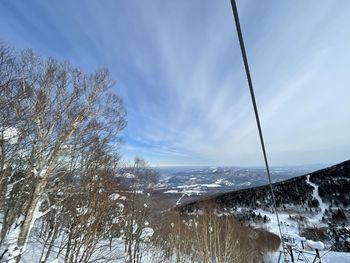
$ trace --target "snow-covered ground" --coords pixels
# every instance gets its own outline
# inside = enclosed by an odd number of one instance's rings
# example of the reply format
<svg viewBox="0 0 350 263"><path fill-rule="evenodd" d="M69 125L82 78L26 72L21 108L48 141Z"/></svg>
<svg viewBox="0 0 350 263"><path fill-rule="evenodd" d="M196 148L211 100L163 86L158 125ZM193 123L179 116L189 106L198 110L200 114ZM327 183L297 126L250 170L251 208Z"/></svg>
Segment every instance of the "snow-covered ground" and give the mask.
<svg viewBox="0 0 350 263"><path fill-rule="evenodd" d="M345 253L329 251L327 249L320 251L321 259L323 263L350 263L350 253ZM103 253L103 255L115 255L115 260L112 262L121 263L125 262L124 249L124 241L121 239L116 239L113 243L113 249L109 250L106 244L99 253ZM280 213L279 218L282 223L282 230L283 234L287 234L296 238L300 237L298 229L297 223L291 219L287 213ZM41 246L34 242L30 242L24 255L21 262L26 263L39 262L41 251ZM145 246L148 247L143 254L143 258L142 262L146 263L159 262L170 263L176 261L169 260L165 261L161 260L161 253L155 248ZM264 228L279 235L279 231L277 221L275 214L270 212L259 209L255 211L258 214L265 215L271 220L266 224L264 224ZM278 262L279 256L279 251L266 255L265 262L269 262L273 263ZM53 252L53 256L49 258L48 263L64 263L64 256L62 255L57 258ZM304 254L303 261L295 261L298 262L313 262L314 256L308 254ZM153 229L147 228L144 235L153 236ZM280 262L291 262L284 260L282 255ZM309 252L314 253L311 249L308 249Z"/></svg>
<svg viewBox="0 0 350 263"><path fill-rule="evenodd" d="M302 247L300 240L304 238L300 234L299 219L303 218L302 223L304 227L326 227L327 225L322 222L322 218L328 206L321 198L318 191L318 186L310 181L310 177L308 174L306 181L306 183L312 186L313 190L312 194L314 199L318 200L319 204L319 209L308 212L303 212L295 206L294 210L292 205L287 205L287 210L278 212L278 213L282 235L285 237L290 237L294 242L293 244L298 246L300 250ZM268 217L267 223L252 223L254 227L266 229L268 231L280 236L280 232L277 217L272 211L266 211L262 209L253 210L256 215L260 214L262 218ZM328 244L325 248L320 250L321 262L342 263L350 263L350 253L330 251L330 245ZM303 262L313 262L315 255L315 249L306 245L305 248L306 253L302 253L306 256L300 256L303 258ZM266 261L269 262L278 262L279 252L275 252L267 256ZM240 208L235 211L240 214L244 209ZM281 262L288 262L283 260L283 256ZM280 252L282 249L282 245L281 243ZM293 255L297 258L299 256ZM308 242L312 245L312 242Z"/></svg>
<svg viewBox="0 0 350 263"><path fill-rule="evenodd" d="M326 251L320 253L322 263L349 263L350 261L350 253L329 251L331 252ZM282 255L279 262L280 252L276 252L270 254L266 256L265 261L265 262L270 263L274 263L281 262L279 263L291 262L290 259L287 262ZM298 260L300 261L295 260L295 262L300 262L309 263L313 262L315 256L306 254L305 255L300 257L304 260Z"/></svg>
<svg viewBox="0 0 350 263"><path fill-rule="evenodd" d="M279 220L281 223L281 227L282 235L286 236L290 236L294 238L300 249L301 247L301 243L300 239L302 239L301 234L299 231L298 223L295 219L295 214L293 217L293 213L284 213L278 212ZM318 186L309 181L309 177L307 177L307 183L311 185L314 188L313 193L313 197L318 200L320 205L321 211L316 214L304 214L306 221L306 225L315 226L323 226L322 220L322 216L325 210L328 206L323 202L318 193ZM329 246L324 249L320 250L321 262L326 263L350 263L350 253L342 252L329 251ZM271 212L265 211L261 209L256 209L258 210L254 210L256 214L260 214L262 217L265 215L271 220L266 223L262 224L252 224L258 227L263 228L279 236L280 235L277 218L275 214ZM303 260L297 261L294 262L313 262L315 256L315 252L312 248L305 246L307 253L303 253L304 256L299 257ZM280 261L278 261L280 252L276 252L266 256L266 262L290 262L292 261L285 261L282 254ZM299 256L296 254L295 259ZM281 246L279 250L282 250Z"/></svg>
<svg viewBox="0 0 350 263"><path fill-rule="evenodd" d="M321 257L322 263L350 263L350 253L321 251ZM26 251L21 261L23 263L33 263L38 262L40 255L41 251L41 247L36 245L35 243L29 243ZM144 263L161 262L168 263L177 262L170 260L164 260L160 261L160 255L159 251L152 249L148 249L143 256L142 262ZM107 249L104 252L108 254L113 252L116 256L114 263L125 263L125 256L118 257L117 255L124 255L124 243L120 239L119 243L117 242L114 244L112 252ZM277 263L279 258L279 252L269 253L265 258L265 262L270 263ZM48 263L64 263L64 257L62 256L57 258L54 256L49 258ZM303 263L313 262L314 256L306 254L304 259L303 257L303 261L295 261L298 262L305 262ZM289 262L284 260L282 254L280 262L282 263ZM191 262L190 260L187 262Z"/></svg>
<svg viewBox="0 0 350 263"><path fill-rule="evenodd" d="M308 174L306 181L309 185L313 187L313 196L319 203L320 211L316 213L304 213L302 214L306 219L305 225L309 224L311 228L313 225L321 226L326 226L322 221L322 217L325 211L329 206L325 203L324 203L319 195L318 190L318 185L317 185L309 181L309 176ZM279 211L278 214L281 225L282 234L300 235L298 226L298 222L294 219L299 215L292 212L287 213ZM261 214L261 217L265 215L271 220L267 223L261 224L256 226L265 228L269 231L276 234L276 235L280 235L279 230L277 218L275 214L261 209L254 210L256 214Z"/></svg>
<svg viewBox="0 0 350 263"><path fill-rule="evenodd" d="M283 235L288 235L294 238L300 249L301 247L301 243L300 239L302 239L299 232L297 223L291 219L290 219L288 214L284 213L279 213L279 218L282 223L281 228ZM321 261L323 263L350 263L350 253L330 251L328 247L320 251ZM266 224L264 228L273 233L280 235L276 217L275 214L261 210L256 210L256 213L260 213L263 217L265 215L269 217L271 221ZM305 245L307 253L303 253L304 256L300 256L300 260L294 262L313 262L315 255L307 254L310 253L315 254L315 251ZM276 252L270 254L266 256L266 262L278 262L280 252ZM290 261L285 261L282 254L280 262L292 262ZM297 254L294 254L295 258L298 258Z"/></svg>
<svg viewBox="0 0 350 263"><path fill-rule="evenodd" d="M274 213L265 211L261 209L259 209L255 210L255 213L258 214L260 213L262 217L267 216L270 220L269 222L262 224L256 224L256 226L263 228L279 236L280 235L278 223L276 215ZM299 235L299 232L297 222L290 218L288 213L278 213L279 219L282 224L281 223L281 228L282 234L288 234Z"/></svg>
<svg viewBox="0 0 350 263"><path fill-rule="evenodd" d="M100 242L97 247L98 247L97 252L92 256L91 262L104 262L103 258L108 258L113 260L108 262L123 263L127 262L126 257L124 250L124 240L120 239L115 239L112 245L112 249L109 249L109 245L107 241L105 242ZM40 256L42 251L42 247L36 242L29 242L26 250L21 259L21 263L34 263L39 262ZM148 246L148 243L144 243L142 246L143 250L142 257L142 262L145 263L160 262L161 260L161 253L162 252L151 246ZM57 258L56 253L52 253L47 262L50 263L64 263L64 250ZM153 230L147 227L147 233L144 234L148 235L153 234ZM164 263L168 263L167 262L162 260Z"/></svg>
<svg viewBox="0 0 350 263"><path fill-rule="evenodd" d="M282 235L285 236L291 237L296 240L295 242L301 249L301 239L303 239L299 230L298 223L292 216L291 218L289 213L283 213L279 212L278 214L279 218ZM265 211L261 209L257 209L254 213L259 214L263 217L266 215L270 220L266 223L257 224L253 224L254 226L263 228L270 232L280 236L280 233L277 218L274 213ZM270 255L271 259L267 262L278 262L279 251ZM327 254L331 253L326 250L321 251L321 255L327 253ZM314 256L307 255L305 262L309 258L314 258ZM316 252L311 249L312 248L308 248L309 252L314 253ZM279 249L282 250L282 243ZM280 261L283 262L288 262L286 261ZM312 262L313 260L309 261ZM347 254L349 253L344 253ZM350 257L350 252L349 255ZM338 261L341 262L343 261Z"/></svg>

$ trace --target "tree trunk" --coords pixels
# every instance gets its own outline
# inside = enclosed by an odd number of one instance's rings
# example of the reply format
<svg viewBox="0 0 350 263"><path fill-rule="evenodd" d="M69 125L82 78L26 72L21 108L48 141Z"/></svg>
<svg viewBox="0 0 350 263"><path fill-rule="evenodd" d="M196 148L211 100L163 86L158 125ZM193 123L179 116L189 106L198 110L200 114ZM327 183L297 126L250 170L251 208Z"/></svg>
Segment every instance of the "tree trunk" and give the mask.
<svg viewBox="0 0 350 263"><path fill-rule="evenodd" d="M19 249L19 251L13 261L10 260L9 263L16 262L14 263L19 263L22 255L25 249L24 249L32 227L34 224L36 219L34 215L39 204L40 196L45 188L47 183L47 177L45 177L38 181L34 191L33 194L29 207L22 225L21 228L17 241L17 249Z"/></svg>

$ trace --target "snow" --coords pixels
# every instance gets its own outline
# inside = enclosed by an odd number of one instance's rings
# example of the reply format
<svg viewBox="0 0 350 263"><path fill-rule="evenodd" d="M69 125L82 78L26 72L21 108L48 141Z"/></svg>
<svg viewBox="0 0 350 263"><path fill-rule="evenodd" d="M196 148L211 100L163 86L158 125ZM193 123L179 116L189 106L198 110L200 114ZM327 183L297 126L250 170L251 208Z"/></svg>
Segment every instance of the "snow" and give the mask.
<svg viewBox="0 0 350 263"><path fill-rule="evenodd" d="M318 189L318 185L315 184L310 181L310 175L307 175L306 183L313 187L313 196L317 201L318 199L320 210L321 208L321 213L318 213L315 219L317 220L316 224L317 223L322 220L322 217L325 211L328 207L328 205L324 203L319 195Z"/></svg>
<svg viewBox="0 0 350 263"><path fill-rule="evenodd" d="M186 194L185 193L177 200L176 205L180 205L181 204L181 200Z"/></svg>
<svg viewBox="0 0 350 263"><path fill-rule="evenodd" d="M289 218L289 214L285 213L280 213L281 212L278 213L280 222L282 222L281 226L281 230L283 234L287 234L295 236L299 236L299 232L298 228L297 223ZM269 231L279 236L280 236L279 228L277 219L275 214L274 213L265 211L261 209L256 209L256 214L260 213L262 217L265 215L271 220L268 223L264 224Z"/></svg>
<svg viewBox="0 0 350 263"><path fill-rule="evenodd" d="M233 186L236 184L233 182L231 182L226 179L222 178L218 179L215 183L216 184L229 186Z"/></svg>
<svg viewBox="0 0 350 263"><path fill-rule="evenodd" d="M168 190L162 193L167 194L181 194L189 196L194 195L199 195L204 192L205 191L203 191L199 189L185 189L181 191L177 190Z"/></svg>
<svg viewBox="0 0 350 263"><path fill-rule="evenodd" d="M243 183L237 184L238 187L246 186L250 186L251 184L251 182L245 182Z"/></svg>
<svg viewBox="0 0 350 263"><path fill-rule="evenodd" d="M192 188L198 188L203 187L210 188L221 187L221 185L216 183L211 183L213 184L200 184L184 185L180 185L175 188L182 189L187 188L185 189Z"/></svg>
<svg viewBox="0 0 350 263"><path fill-rule="evenodd" d="M146 227L142 229L141 239L144 241L149 241L149 239L153 236L154 232L154 230L150 227Z"/></svg>
<svg viewBox="0 0 350 263"><path fill-rule="evenodd" d="M342 252L336 252L332 251L328 252L329 251L325 251L320 253L321 261L323 263L349 263L350 261L350 253ZM266 257L264 262L270 263L274 263L278 262L278 260L280 252L276 252L269 255ZM313 255L308 254L304 253L304 255L305 259L296 261L294 262L313 262L315 256ZM291 262L289 258L289 261L285 261L281 255L281 259L280 262L282 263L287 262ZM297 255L295 255L296 257L297 259Z"/></svg>
<svg viewBox="0 0 350 263"><path fill-rule="evenodd" d="M120 203L117 204L120 211L123 211L124 209L124 204Z"/></svg>
<svg viewBox="0 0 350 263"><path fill-rule="evenodd" d="M350 262L350 253L341 252L325 251L321 251L320 254L322 263L346 263ZM176 261L171 259L167 260L161 259L161 253L155 248L149 247L145 247L145 250L143 254L142 263L158 262L170 263ZM38 262L38 258L40 254L40 246L34 243L31 243L23 257L21 262L26 263ZM114 240L112 253L113 252L117 255L124 255L124 240ZM266 256L264 262L269 263L274 263L278 262L279 255L279 251L270 254ZM142 232L142 239L146 240L152 237L154 233L153 228L144 228ZM53 254L48 261L50 263L64 263L64 257L54 258ZM308 254L304 254L306 260L300 261L294 261L297 262L312 262L315 256ZM125 257L120 257L112 262L121 263L125 262ZM103 249L101 252L102 253L110 254L109 249ZM290 261L285 261L282 255L280 263L292 262ZM188 262L192 262L189 258L188 261L183 261L184 263ZM307 253L313 253L315 252L309 251Z"/></svg>
<svg viewBox="0 0 350 263"><path fill-rule="evenodd" d="M198 187L200 185L196 184L192 184L194 185L180 185L175 188L181 189L188 188Z"/></svg>
<svg viewBox="0 0 350 263"><path fill-rule="evenodd" d="M112 194L109 196L111 200L115 201L115 200L119 199L120 195L116 193L115 193L113 194Z"/></svg>
<svg viewBox="0 0 350 263"><path fill-rule="evenodd" d="M165 194L182 194L182 195L178 201L177 204L178 205L180 204L180 200L185 196L198 195L202 194L206 192L205 189L208 188L218 188L223 186L217 183L212 183L210 184L200 184L182 185L176 186L176 189L169 189L163 192Z"/></svg>
<svg viewBox="0 0 350 263"><path fill-rule="evenodd" d="M40 254L41 256L42 249L41 245L35 242L29 242L26 250L23 254L20 262L23 263L32 263L39 262ZM50 255L47 262L52 263L63 263L64 261L64 257L63 255L56 258L56 256L54 252L52 255Z"/></svg>
<svg viewBox="0 0 350 263"><path fill-rule="evenodd" d="M300 241L305 242L306 240L306 238L304 237L297 236L293 237L297 240L296 241L302 242Z"/></svg>
<svg viewBox="0 0 350 263"><path fill-rule="evenodd" d="M16 144L18 140L19 133L17 129L14 127L4 127L3 134L3 140L8 141L9 144Z"/></svg>
<svg viewBox="0 0 350 263"><path fill-rule="evenodd" d="M320 250L320 256L323 263L341 263L350 262L350 253L330 251L328 251L323 242L310 240L306 240L305 237L300 236L298 224L293 218L293 214L291 214L292 218L290 218L289 213L284 213L279 210L279 219L281 223L281 228L283 236L288 238L288 242L296 246L301 250L301 242L305 243L305 249L300 257L304 259L303 262L313 262L316 255L316 249ZM271 220L264 224L252 224L258 227L262 227L271 232L279 236L280 236L277 219L274 213L265 211L261 209L258 209L253 211L262 216L266 215ZM317 225L323 225L319 221L322 216L321 211L315 216L304 215L308 221L304 222L307 225L314 226L317 220ZM319 199L321 210L322 212L327 206L322 201L318 194L318 187L310 182L314 189L313 195L315 199ZM278 262L279 255L278 251L269 255L264 262ZM298 256L298 252L295 250L295 260ZM290 261L284 261L283 259L279 262L292 262ZM242 208L236 210L237 212L242 210ZM280 250L283 249L281 245ZM294 262L300 262L299 260Z"/></svg>
<svg viewBox="0 0 350 263"><path fill-rule="evenodd" d="M125 178L129 178L130 179L135 178L135 175L130 173L125 173L124 176Z"/></svg>
<svg viewBox="0 0 350 263"><path fill-rule="evenodd" d="M317 241L307 240L306 243L310 248L314 249L323 250L325 247L323 242L319 241Z"/></svg>
<svg viewBox="0 0 350 263"><path fill-rule="evenodd" d="M4 247L7 247L8 251L4 258L5 262L7 259L9 263L14 262L13 258L17 256L19 254L21 250L17 247L17 242L20 232L20 226L24 220L25 219L23 215L19 217L13 225L12 224L8 233L5 237L3 243Z"/></svg>
<svg viewBox="0 0 350 263"><path fill-rule="evenodd" d="M217 184L213 183L215 184L202 184L201 186L209 188L213 188L220 187L222 186L219 184Z"/></svg>
<svg viewBox="0 0 350 263"><path fill-rule="evenodd" d="M318 200L321 211L316 214L310 215L305 214L307 221L304 223L313 226L316 224L319 226L323 224L321 222L323 214L328 205L324 203L319 195L318 190L318 186L310 181L310 177L308 174L306 181L306 183L313 187L313 197ZM287 234L296 238L301 238L298 227L298 223L290 217L290 214L293 218L293 213L284 213L280 211L278 213L279 217L279 221L282 222L281 226L282 234ZM256 214L261 214L261 217L265 215L271 220L262 226L268 230L276 235L280 235L279 230L277 219L275 214L261 209L254 210ZM256 226L262 227L261 224Z"/></svg>
<svg viewBox="0 0 350 263"><path fill-rule="evenodd" d="M149 241L153 237L154 231L149 225L147 221L146 221L142 231L141 239L143 240L142 250L143 249L143 257L141 262L145 263L154 262L162 262L166 263L175 262L173 259L163 260L161 258L162 253L156 248L152 247ZM120 263L125 262L126 259L124 255L124 240L120 239L113 240L113 249L110 251L104 243L107 241L102 241L98 244L101 249L98 252L97 257L103 255L111 256L115 255L119 257L112 262ZM323 263L345 263L350 262L350 253L327 251L324 250L319 252ZM42 248L40 244L31 239L23 256L21 262L24 263L38 262ZM52 263L64 263L64 252L56 258L56 253L54 252L49 258L47 262ZM279 251L267 255L264 262L271 263L278 262L279 255ZM315 251L307 250L308 254L304 253L305 259L301 262L312 262L315 256ZM270 213L271 221L278 221L273 219L274 214ZM294 235L295 239L300 238L298 235ZM170 223L173 228L175 223ZM183 262L192 262L189 258L188 261ZM282 259L280 262L287 262ZM282 215L281 220L285 219Z"/></svg>
<svg viewBox="0 0 350 263"><path fill-rule="evenodd" d="M163 193L168 194L176 194L180 192L176 190L175 190L168 190Z"/></svg>
<svg viewBox="0 0 350 263"><path fill-rule="evenodd" d="M44 177L46 175L47 169L45 166L40 172L38 175L40 177Z"/></svg>
<svg viewBox="0 0 350 263"><path fill-rule="evenodd" d="M87 214L88 210L86 207L78 207L77 206L76 211L78 215L83 215Z"/></svg>

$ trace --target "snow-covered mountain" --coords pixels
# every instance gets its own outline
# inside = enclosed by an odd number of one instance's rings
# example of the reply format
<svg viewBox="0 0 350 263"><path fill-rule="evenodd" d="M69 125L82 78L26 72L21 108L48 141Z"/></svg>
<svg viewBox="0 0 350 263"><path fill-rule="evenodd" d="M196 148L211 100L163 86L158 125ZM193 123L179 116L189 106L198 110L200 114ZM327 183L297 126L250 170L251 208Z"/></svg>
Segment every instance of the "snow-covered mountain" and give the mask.
<svg viewBox="0 0 350 263"><path fill-rule="evenodd" d="M350 220L350 160L334 166L283 181L274 183L273 187L276 199L276 204L284 234L291 234L295 236L303 236L309 239L320 240L325 243L327 249L350 252ZM255 227L261 227L266 228L278 235L278 225L275 216L272 212L272 205L269 185L265 185L256 187L229 192L191 202L180 207L183 212L192 212L200 210L202 205L209 203L215 203L217 209L222 209L234 214L241 220Z"/></svg>
<svg viewBox="0 0 350 263"><path fill-rule="evenodd" d="M155 168L160 174L160 183L157 188L160 190L169 191L175 193L178 189L197 190L199 194L218 192L225 192L245 188L266 184L267 181L264 167L166 167L164 168ZM281 181L300 175L310 172L315 170L315 166L295 166L293 167L272 167L271 172L275 182ZM319 164L316 168L321 168Z"/></svg>
<svg viewBox="0 0 350 263"><path fill-rule="evenodd" d="M233 191L263 185L267 183L267 179L264 167L163 167L154 169L160 174L160 181L155 190L163 199L168 201L168 205L177 205L182 204L202 198ZM281 181L310 172L325 166L326 165L314 165L310 166L273 167L271 167L272 178L276 182Z"/></svg>

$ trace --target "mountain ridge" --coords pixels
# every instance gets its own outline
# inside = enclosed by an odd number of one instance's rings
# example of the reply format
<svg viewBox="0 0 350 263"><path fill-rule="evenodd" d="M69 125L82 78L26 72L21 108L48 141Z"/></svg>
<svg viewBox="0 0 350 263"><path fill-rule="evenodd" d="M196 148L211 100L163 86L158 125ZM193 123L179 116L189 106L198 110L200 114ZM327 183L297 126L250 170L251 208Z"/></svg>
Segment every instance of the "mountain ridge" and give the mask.
<svg viewBox="0 0 350 263"><path fill-rule="evenodd" d="M281 224L286 231L284 234L291 234L304 237L311 240L318 240L324 242L327 248L335 251L350 252L350 223L348 219L350 218L350 159L336 165L282 181L273 183L273 188L276 201L276 210L278 211L280 222L277 221L273 213L270 187L268 184L234 191L220 194L187 203L177 207L181 214L199 214L204 210L208 210L220 215L233 215L246 225L259 228L268 229L278 235L278 230L277 225Z"/></svg>
<svg viewBox="0 0 350 263"><path fill-rule="evenodd" d="M314 183L320 184L322 193L324 193L325 199L336 200L342 197L336 194L336 198L331 199L329 193L327 194L325 182L332 185L337 182L329 182L329 178L343 179L341 178L336 178L340 175L346 175L343 177L350 179L350 160L348 160L326 168L320 169L310 173L290 178L286 180L273 183L273 186L276 199L276 205L279 206L283 204L281 196L286 185L299 183L303 186L303 190L307 189L310 197L311 195L312 187L306 183L307 175L310 175L310 181ZM218 204L225 205L231 205L230 202L235 197L240 197L241 194L248 194L248 196L252 196L255 191L259 192L263 191L265 195L270 197L270 191L269 184L259 186L235 190L231 192L223 193L219 193L212 196L182 204L179 208L183 211L198 203L209 201L218 201ZM301 201L300 197L308 199L305 192L302 192L296 188L297 193L292 194L295 196L289 200L297 203ZM343 194L347 190L349 195L350 189L350 184L349 180L345 180L346 186L339 189ZM326 181L322 183L321 179L326 179ZM253 200L259 200L258 195L257 198L253 198ZM311 206L317 207L316 203ZM250 205L252 203L250 199L249 201ZM350 201L347 198L346 202ZM319 178L323 176L325 178Z"/></svg>

